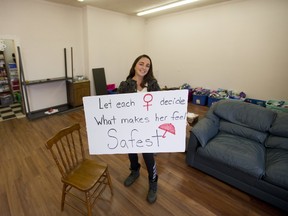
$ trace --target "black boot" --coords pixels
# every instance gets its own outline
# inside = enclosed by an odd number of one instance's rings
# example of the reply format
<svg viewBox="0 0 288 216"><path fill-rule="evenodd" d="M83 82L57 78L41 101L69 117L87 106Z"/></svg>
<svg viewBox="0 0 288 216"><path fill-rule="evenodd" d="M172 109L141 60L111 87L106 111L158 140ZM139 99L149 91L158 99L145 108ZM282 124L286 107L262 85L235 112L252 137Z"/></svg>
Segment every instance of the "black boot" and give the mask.
<svg viewBox="0 0 288 216"><path fill-rule="evenodd" d="M133 184L139 176L140 174L140 163L139 166L137 170L134 170L130 169L131 171L130 175L128 176L124 182L124 185L127 187Z"/></svg>
<svg viewBox="0 0 288 216"><path fill-rule="evenodd" d="M156 201L157 197L157 186L158 176L155 176L157 177L153 180L149 180L149 189L147 197L147 201L152 204L153 203Z"/></svg>

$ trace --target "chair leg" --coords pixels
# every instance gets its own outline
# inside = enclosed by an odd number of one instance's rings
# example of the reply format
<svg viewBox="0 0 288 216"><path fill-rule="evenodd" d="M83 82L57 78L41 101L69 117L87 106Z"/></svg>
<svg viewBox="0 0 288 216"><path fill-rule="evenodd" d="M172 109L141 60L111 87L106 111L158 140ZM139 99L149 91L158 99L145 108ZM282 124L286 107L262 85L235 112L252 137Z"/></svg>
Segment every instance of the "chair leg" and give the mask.
<svg viewBox="0 0 288 216"><path fill-rule="evenodd" d="M64 206L66 194L66 190L67 186L66 184L63 184L62 191L61 206L61 211L65 210L64 209Z"/></svg>
<svg viewBox="0 0 288 216"><path fill-rule="evenodd" d="M85 195L86 195L86 199L87 213L88 216L92 216L91 201L91 197L89 192L86 192Z"/></svg>
<svg viewBox="0 0 288 216"><path fill-rule="evenodd" d="M111 192L111 195L113 195L113 192L112 183L108 169L107 167L106 171L106 175L108 180L108 184Z"/></svg>

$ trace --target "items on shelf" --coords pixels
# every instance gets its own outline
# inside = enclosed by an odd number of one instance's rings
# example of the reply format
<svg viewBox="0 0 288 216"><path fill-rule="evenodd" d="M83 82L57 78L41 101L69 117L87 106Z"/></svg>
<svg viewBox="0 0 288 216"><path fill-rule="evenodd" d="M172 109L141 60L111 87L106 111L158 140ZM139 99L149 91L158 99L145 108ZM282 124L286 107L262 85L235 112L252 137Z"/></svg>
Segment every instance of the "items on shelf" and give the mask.
<svg viewBox="0 0 288 216"><path fill-rule="evenodd" d="M76 75L76 77L72 80L75 82L84 81L89 79L83 75Z"/></svg>
<svg viewBox="0 0 288 216"><path fill-rule="evenodd" d="M13 98L11 94L4 94L0 95L0 105L3 106L8 106L13 103Z"/></svg>
<svg viewBox="0 0 288 216"><path fill-rule="evenodd" d="M20 94L20 85L19 80L18 71L16 63L9 63L8 66L8 68L10 79L11 92L13 95L13 99L16 103L16 101L19 102L17 99L17 95Z"/></svg>
<svg viewBox="0 0 288 216"><path fill-rule="evenodd" d="M50 108L48 111L44 112L46 115L50 115L58 112L60 111L57 109Z"/></svg>
<svg viewBox="0 0 288 216"><path fill-rule="evenodd" d="M4 51L0 51L0 107L7 106L8 106L13 103L12 91L11 91L9 75L9 71L6 70L9 69L5 66L7 66L4 54Z"/></svg>

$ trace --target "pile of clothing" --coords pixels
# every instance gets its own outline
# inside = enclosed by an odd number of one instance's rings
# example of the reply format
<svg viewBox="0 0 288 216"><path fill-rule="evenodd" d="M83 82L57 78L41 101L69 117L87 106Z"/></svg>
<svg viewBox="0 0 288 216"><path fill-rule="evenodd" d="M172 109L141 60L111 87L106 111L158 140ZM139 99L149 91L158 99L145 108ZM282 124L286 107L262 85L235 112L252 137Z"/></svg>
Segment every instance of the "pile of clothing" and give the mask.
<svg viewBox="0 0 288 216"><path fill-rule="evenodd" d="M209 95L210 99L211 98L223 99L228 98L228 90L223 89L219 88L216 90L212 90Z"/></svg>
<svg viewBox="0 0 288 216"><path fill-rule="evenodd" d="M193 95L206 96L208 96L210 94L210 90L208 89L207 89L200 87L196 87L198 88L194 88L193 91Z"/></svg>
<svg viewBox="0 0 288 216"><path fill-rule="evenodd" d="M243 92L236 91L232 90L229 90L228 93L229 99L235 99L244 100L246 98L246 94Z"/></svg>

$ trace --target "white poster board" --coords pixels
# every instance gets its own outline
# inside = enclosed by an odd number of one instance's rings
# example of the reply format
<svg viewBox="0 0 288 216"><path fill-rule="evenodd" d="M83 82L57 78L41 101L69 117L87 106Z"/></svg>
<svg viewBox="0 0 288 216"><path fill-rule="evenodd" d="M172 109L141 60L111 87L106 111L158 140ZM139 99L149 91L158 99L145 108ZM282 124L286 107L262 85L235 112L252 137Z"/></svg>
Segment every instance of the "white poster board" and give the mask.
<svg viewBox="0 0 288 216"><path fill-rule="evenodd" d="M172 91L165 91L138 93L120 94L115 94L100 96L91 96L83 98L86 124L88 137L89 151L90 154L116 154L129 153L184 152L185 150L187 115L187 110L188 90L174 90Z"/></svg>

